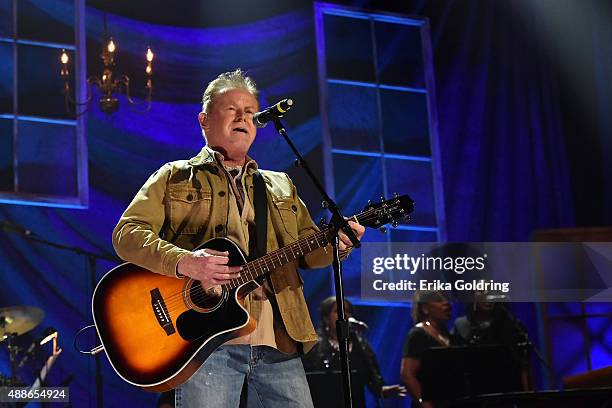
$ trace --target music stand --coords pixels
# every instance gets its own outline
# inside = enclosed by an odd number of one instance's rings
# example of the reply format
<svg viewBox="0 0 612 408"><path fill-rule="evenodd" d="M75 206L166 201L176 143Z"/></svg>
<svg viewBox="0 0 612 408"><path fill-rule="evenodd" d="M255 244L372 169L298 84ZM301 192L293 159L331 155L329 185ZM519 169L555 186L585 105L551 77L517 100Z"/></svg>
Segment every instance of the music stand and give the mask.
<svg viewBox="0 0 612 408"><path fill-rule="evenodd" d="M343 385L342 374L341 370L329 370L325 371L316 371L306 372L306 375L310 390L313 402L314 408L339 407L344 406L344 400L342 390ZM365 395L364 391L365 383L363 376L352 368L351 373L351 383L353 402L354 407L365 407Z"/></svg>
<svg viewBox="0 0 612 408"><path fill-rule="evenodd" d="M471 397L483 394L517 391L521 390L521 354L514 348L504 345L468 345L470 346L436 347L425 350L421 359L421 369L419 375L422 387L422 398L427 401L449 401L459 398Z"/></svg>

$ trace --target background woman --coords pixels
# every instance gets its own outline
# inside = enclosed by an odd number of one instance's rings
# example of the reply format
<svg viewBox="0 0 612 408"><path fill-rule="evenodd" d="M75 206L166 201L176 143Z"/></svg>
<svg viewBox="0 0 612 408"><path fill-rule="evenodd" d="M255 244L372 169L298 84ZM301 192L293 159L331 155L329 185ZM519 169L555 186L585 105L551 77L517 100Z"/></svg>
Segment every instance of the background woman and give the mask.
<svg viewBox="0 0 612 408"><path fill-rule="evenodd" d="M403 348L401 366L401 377L413 399L413 407L424 407L429 408L435 406L430 402L422 400L422 386L419 374L421 370L421 358L425 350L432 347L446 347L450 345L450 336L447 328L447 324L451 316L451 305L445 295L438 291L417 291L413 299L412 316L415 326L408 332Z"/></svg>

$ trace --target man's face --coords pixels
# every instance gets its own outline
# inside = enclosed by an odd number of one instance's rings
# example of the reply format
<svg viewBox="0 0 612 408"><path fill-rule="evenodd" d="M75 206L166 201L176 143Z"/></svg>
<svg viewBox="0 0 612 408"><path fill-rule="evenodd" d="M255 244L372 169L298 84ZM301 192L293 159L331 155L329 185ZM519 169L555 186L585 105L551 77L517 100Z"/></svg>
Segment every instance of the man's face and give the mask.
<svg viewBox="0 0 612 408"><path fill-rule="evenodd" d="M238 161L243 160L256 136L256 128L252 119L258 108L258 102L252 94L243 89L228 89L216 95L215 99L209 107L209 113L200 113L199 122L205 134L208 145L223 154L227 160Z"/></svg>

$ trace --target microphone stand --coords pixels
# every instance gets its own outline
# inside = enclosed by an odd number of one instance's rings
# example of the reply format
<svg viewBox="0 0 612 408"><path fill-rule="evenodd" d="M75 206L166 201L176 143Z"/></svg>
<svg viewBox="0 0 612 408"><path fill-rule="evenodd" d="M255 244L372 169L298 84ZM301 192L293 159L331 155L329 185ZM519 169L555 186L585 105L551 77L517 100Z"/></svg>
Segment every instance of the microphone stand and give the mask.
<svg viewBox="0 0 612 408"><path fill-rule="evenodd" d="M348 356L349 344L349 323L346 317L342 276L342 264L339 253L339 241L338 232L341 230L349 237L354 247L359 247L360 243L350 227L347 221L340 212L336 204L329 196L322 185L312 171L289 137L279 118L273 120L277 132L284 138L295 155L297 159L297 165L303 168L323 198L322 204L331 214L331 218L327 226L330 227L334 237L332 242L333 250L333 260L334 280L338 318L336 325L339 347L343 384L344 406L348 408L352 408L351 378L350 375L350 365Z"/></svg>
<svg viewBox="0 0 612 408"><path fill-rule="evenodd" d="M98 259L102 259L118 263L122 262L118 258L108 254L96 253L89 251L79 247L70 246L50 241L43 238L39 235L17 224L10 222L0 223L0 229L9 232L16 233L33 242L38 243L55 248L72 252L77 254L86 256L88 260L88 267L92 292L96 284L96 264ZM102 369L101 364L100 355L96 355L95 366L95 370L97 405L99 408L103 407Z"/></svg>
<svg viewBox="0 0 612 408"><path fill-rule="evenodd" d="M550 375L554 375L552 372L552 368L550 364L535 344L530 340L528 332L526 331L518 320L504 304L500 303L499 302L498 306L510 321L515 329L523 339L523 342L516 345L523 348L526 359L529 348L533 351L537 358L544 366L546 368Z"/></svg>

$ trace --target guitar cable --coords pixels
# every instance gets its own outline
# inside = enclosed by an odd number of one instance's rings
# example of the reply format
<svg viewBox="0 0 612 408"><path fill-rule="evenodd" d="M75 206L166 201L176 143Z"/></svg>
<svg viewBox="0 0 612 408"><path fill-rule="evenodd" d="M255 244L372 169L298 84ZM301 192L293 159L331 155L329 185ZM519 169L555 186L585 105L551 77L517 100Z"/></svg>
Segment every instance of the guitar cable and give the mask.
<svg viewBox="0 0 612 408"><path fill-rule="evenodd" d="M80 349L77 344L79 336L86 330L96 326L92 324L82 328L76 333L74 337L73 346L75 350L82 354L91 355L95 355L102 351L105 347L101 344L89 350L89 351Z"/></svg>

